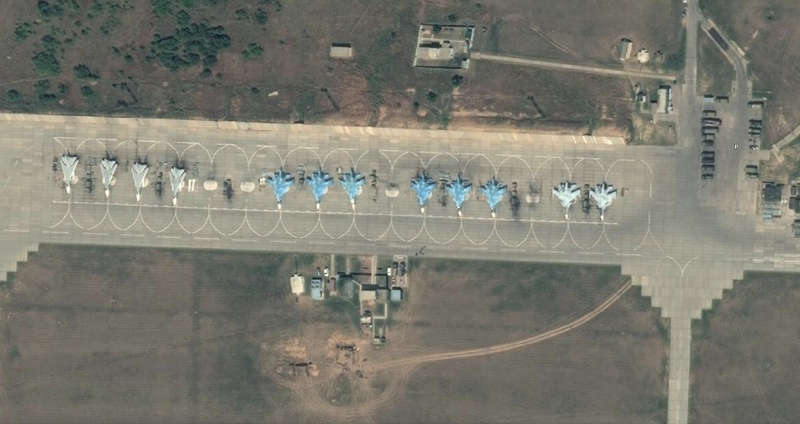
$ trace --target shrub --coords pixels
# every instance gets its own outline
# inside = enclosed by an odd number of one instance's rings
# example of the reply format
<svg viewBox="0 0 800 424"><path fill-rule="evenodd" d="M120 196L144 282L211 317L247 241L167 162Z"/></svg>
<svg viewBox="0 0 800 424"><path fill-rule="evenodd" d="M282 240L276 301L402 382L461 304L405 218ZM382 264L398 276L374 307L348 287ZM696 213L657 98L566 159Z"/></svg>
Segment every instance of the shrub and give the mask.
<svg viewBox="0 0 800 424"><path fill-rule="evenodd" d="M244 20L248 18L248 14L246 10L244 9L238 9L237 11L236 9L235 15L237 20Z"/></svg>
<svg viewBox="0 0 800 424"><path fill-rule="evenodd" d="M51 17L61 17L63 14L63 7L58 4L51 4L47 1L42 0L37 3L37 8L39 13L43 18L47 19Z"/></svg>
<svg viewBox="0 0 800 424"><path fill-rule="evenodd" d="M463 80L463 76L459 75L454 75L451 79L451 84L456 87L460 86L462 84Z"/></svg>
<svg viewBox="0 0 800 424"><path fill-rule="evenodd" d="M16 27L14 33L14 40L18 42L24 40L28 38L35 33L32 25L28 22L24 22Z"/></svg>
<svg viewBox="0 0 800 424"><path fill-rule="evenodd" d="M94 92L92 88L89 86L85 85L83 86L82 86L80 91L83 98L88 100L94 96Z"/></svg>
<svg viewBox="0 0 800 424"><path fill-rule="evenodd" d="M21 100L22 96L20 92L14 89L12 89L7 91L7 100L11 102L17 102Z"/></svg>
<svg viewBox="0 0 800 424"><path fill-rule="evenodd" d="M259 45L255 43L250 43L247 47L242 53L243 57L247 60L254 59L262 56L263 52L263 48Z"/></svg>
<svg viewBox="0 0 800 424"><path fill-rule="evenodd" d="M426 96L426 97L429 102L433 102L436 101L437 97L438 97L436 92L432 91L429 91Z"/></svg>
<svg viewBox="0 0 800 424"><path fill-rule="evenodd" d="M73 68L75 77L80 80L95 80L100 79L99 75L93 71L87 66L83 64L79 64Z"/></svg>
<svg viewBox="0 0 800 424"><path fill-rule="evenodd" d="M34 68L39 75L46 76L51 76L59 74L61 71L60 64L52 51L44 51L35 54L32 59Z"/></svg>
<svg viewBox="0 0 800 424"><path fill-rule="evenodd" d="M254 14L253 17L254 21L259 24L262 25L266 24L268 20L268 16L266 12L262 9L258 8Z"/></svg>

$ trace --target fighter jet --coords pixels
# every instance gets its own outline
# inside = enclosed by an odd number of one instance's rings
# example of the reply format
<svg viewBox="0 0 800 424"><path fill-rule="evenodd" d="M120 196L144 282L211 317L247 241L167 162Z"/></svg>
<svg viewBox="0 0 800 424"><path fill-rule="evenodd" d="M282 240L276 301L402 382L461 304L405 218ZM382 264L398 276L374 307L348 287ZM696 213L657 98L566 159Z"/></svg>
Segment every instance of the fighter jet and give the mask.
<svg viewBox="0 0 800 424"><path fill-rule="evenodd" d="M581 191L577 184L568 181L564 181L555 186L552 193L556 197L560 200L562 206L565 210L565 218L568 219L569 210L574 202L580 195Z"/></svg>
<svg viewBox="0 0 800 424"><path fill-rule="evenodd" d="M327 172L323 171L321 167L320 167L315 171L307 179L308 184L311 188L316 202L316 209L320 210L320 203L323 195L327 193L328 189L333 183L333 178Z"/></svg>
<svg viewBox="0 0 800 424"><path fill-rule="evenodd" d="M182 189L184 185L184 180L186 176L185 169L174 166L170 170L170 178L173 195L173 206L177 206L177 200L178 194Z"/></svg>
<svg viewBox="0 0 800 424"><path fill-rule="evenodd" d="M480 191L485 195L490 208L492 217L496 217L496 212L497 206L507 191L507 185L497 180L494 175L488 182L480 187Z"/></svg>
<svg viewBox="0 0 800 424"><path fill-rule="evenodd" d="M606 209L617 196L617 192L613 185L603 182L590 189L589 194L591 198L595 201L600 212L600 217L602 221L604 218L604 213Z"/></svg>
<svg viewBox="0 0 800 424"><path fill-rule="evenodd" d="M365 179L362 174L358 173L351 167L350 171L341 175L340 178L340 186L346 191L351 203L351 207L355 210L355 205L356 197L362 192L362 187L365 183Z"/></svg>
<svg viewBox="0 0 800 424"><path fill-rule="evenodd" d="M472 191L472 183L466 180L459 174L457 178L446 184L446 188L448 192L453 199L459 216L462 216L462 208L464 203L469 197Z"/></svg>
<svg viewBox="0 0 800 424"><path fill-rule="evenodd" d="M63 174L65 187L67 194L71 194L71 184L75 178L75 174L77 167L79 161L77 156L68 154L64 154L60 160L61 165Z"/></svg>
<svg viewBox="0 0 800 424"><path fill-rule="evenodd" d="M105 195L108 199L110 193L111 182L114 177L114 174L117 168L117 162L113 159L108 158L104 158L101 162L100 166L102 175L102 182L104 187Z"/></svg>
<svg viewBox="0 0 800 424"><path fill-rule="evenodd" d="M132 165L131 170L133 178L136 191L136 198L137 202L140 201L141 193L142 188L145 187L147 178L148 169L148 165L137 161Z"/></svg>
<svg viewBox="0 0 800 424"><path fill-rule="evenodd" d="M272 175L267 178L269 184L272 188L276 199L279 211L282 207L282 199L294 183L294 178L281 168Z"/></svg>
<svg viewBox="0 0 800 424"><path fill-rule="evenodd" d="M433 191L436 187L436 182L423 171L420 171L415 179L411 180L410 184L412 189L416 192L421 211L424 215L426 202L431 196Z"/></svg>

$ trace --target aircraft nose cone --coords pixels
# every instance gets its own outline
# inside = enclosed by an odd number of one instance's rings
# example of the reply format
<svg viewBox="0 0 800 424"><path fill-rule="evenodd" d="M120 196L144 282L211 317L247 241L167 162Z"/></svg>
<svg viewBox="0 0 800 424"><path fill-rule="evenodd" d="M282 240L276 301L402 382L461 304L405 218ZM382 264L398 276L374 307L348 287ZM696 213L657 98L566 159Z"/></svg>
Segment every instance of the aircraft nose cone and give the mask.
<svg viewBox="0 0 800 424"><path fill-rule="evenodd" d="M103 192L105 193L105 196L107 199L110 195L110 191L111 190L107 189Z"/></svg>
<svg viewBox="0 0 800 424"><path fill-rule="evenodd" d="M140 194L138 193L137 192L136 197L137 202L140 201Z"/></svg>
<svg viewBox="0 0 800 424"><path fill-rule="evenodd" d="M177 204L177 199L175 196L173 199L173 206L176 206Z"/></svg>
<svg viewBox="0 0 800 424"><path fill-rule="evenodd" d="M66 188L66 192L68 195L69 193L70 195L71 189L70 185L67 185Z"/></svg>

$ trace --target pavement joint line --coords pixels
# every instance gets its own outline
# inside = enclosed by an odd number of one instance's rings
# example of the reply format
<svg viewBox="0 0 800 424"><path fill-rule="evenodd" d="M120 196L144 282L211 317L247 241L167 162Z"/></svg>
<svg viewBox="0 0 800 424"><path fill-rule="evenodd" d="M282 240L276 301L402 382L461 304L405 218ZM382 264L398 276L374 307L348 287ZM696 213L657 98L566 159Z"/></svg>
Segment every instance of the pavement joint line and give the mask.
<svg viewBox="0 0 800 424"><path fill-rule="evenodd" d="M104 233L88 232L83 232L80 234L84 235L101 236L108 236L108 233Z"/></svg>

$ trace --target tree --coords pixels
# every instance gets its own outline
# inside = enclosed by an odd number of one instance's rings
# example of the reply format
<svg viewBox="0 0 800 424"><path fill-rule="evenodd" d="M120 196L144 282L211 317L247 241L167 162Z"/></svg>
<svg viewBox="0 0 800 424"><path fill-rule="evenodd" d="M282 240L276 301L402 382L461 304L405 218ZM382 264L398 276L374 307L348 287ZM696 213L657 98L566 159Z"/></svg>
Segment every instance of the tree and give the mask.
<svg viewBox="0 0 800 424"><path fill-rule="evenodd" d="M35 54L32 59L34 68L39 75L44 76L51 76L59 74L61 71L60 64L52 51L44 51Z"/></svg>

